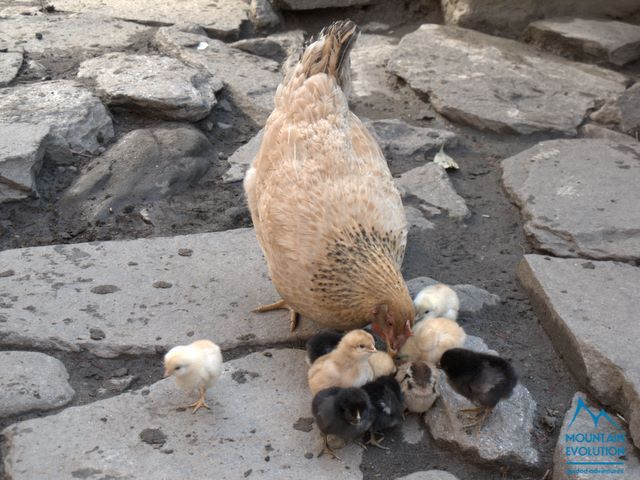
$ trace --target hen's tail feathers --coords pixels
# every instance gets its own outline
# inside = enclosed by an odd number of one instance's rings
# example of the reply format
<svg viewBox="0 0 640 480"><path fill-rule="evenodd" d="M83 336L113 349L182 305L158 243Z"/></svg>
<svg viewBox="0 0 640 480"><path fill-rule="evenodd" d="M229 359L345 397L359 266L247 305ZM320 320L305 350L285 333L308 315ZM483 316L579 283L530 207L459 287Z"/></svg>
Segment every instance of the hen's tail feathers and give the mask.
<svg viewBox="0 0 640 480"><path fill-rule="evenodd" d="M302 68L302 74L307 78L319 73L324 73L334 77L342 88L348 87L350 63L349 54L360 32L360 28L351 20L342 20L333 23L322 30L315 41L307 47L300 61Z"/></svg>

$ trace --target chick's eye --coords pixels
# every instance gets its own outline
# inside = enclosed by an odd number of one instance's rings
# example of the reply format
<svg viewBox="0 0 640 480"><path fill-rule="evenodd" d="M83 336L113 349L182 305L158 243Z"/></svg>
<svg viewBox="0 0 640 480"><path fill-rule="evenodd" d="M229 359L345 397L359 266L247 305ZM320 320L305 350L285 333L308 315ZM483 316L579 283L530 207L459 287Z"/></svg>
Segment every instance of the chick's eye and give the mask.
<svg viewBox="0 0 640 480"><path fill-rule="evenodd" d="M365 348L365 345L361 344L357 346L360 348Z"/></svg>

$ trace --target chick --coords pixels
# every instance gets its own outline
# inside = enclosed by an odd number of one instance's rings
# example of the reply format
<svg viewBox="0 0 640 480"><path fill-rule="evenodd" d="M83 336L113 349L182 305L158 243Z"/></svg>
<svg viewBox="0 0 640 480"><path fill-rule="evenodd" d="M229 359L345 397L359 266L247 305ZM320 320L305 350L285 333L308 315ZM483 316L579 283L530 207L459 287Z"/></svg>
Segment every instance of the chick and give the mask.
<svg viewBox="0 0 640 480"><path fill-rule="evenodd" d="M460 304L459 299L455 291L446 285L442 284L434 284L423 289L418 293L413 301L418 321L421 317L424 319L443 317L453 320L457 319Z"/></svg>
<svg viewBox="0 0 640 480"><path fill-rule="evenodd" d="M306 359L308 365L312 365L318 358L329 353L335 349L342 338L344 334L339 332L331 331L323 331L311 337L306 343L306 348L307 352Z"/></svg>
<svg viewBox="0 0 640 480"><path fill-rule="evenodd" d="M437 369L432 369L424 362L417 361L413 362L408 362L400 366L396 375L396 380L399 382L404 399L404 405L408 411L416 413L423 413L431 408L438 396L437 386L439 375Z"/></svg>
<svg viewBox="0 0 640 480"><path fill-rule="evenodd" d="M370 355L376 352L373 336L363 330L353 330L345 335L341 340L335 350L317 359L310 368L308 375L309 386L314 396L321 390L334 386L347 387L359 387L373 379L373 371L368 361Z"/></svg>
<svg viewBox="0 0 640 480"><path fill-rule="evenodd" d="M318 457L327 452L335 458L340 459L327 443L327 435L332 434L340 437L346 441L358 439L371 428L374 419L373 410L369 397L365 391L360 388L351 387L347 388L337 387L333 387L322 390L316 394L312 402L312 413L322 435L324 443L323 448Z"/></svg>
<svg viewBox="0 0 640 480"><path fill-rule="evenodd" d="M362 388L368 395L372 405L374 419L370 431L370 438L368 443L383 449L389 449L379 444L385 437L376 439L375 433L384 431L395 427L401 423L403 417L404 405L402 392L399 384L393 375L385 375L365 384Z"/></svg>
<svg viewBox="0 0 640 480"><path fill-rule="evenodd" d="M483 423L500 400L510 397L517 383L517 375L509 362L497 356L459 348L455 348L445 352L440 360L440 367L446 374L449 383L454 390L476 404L477 408L466 409L462 411L478 413L474 422L467 426L478 425L478 432L482 427Z"/></svg>
<svg viewBox="0 0 640 480"><path fill-rule="evenodd" d="M404 361L422 360L430 365L435 365L445 351L454 348L461 347L464 343L466 339L466 334L456 321L441 317L423 320L418 323L414 330L414 336L410 337L403 347L400 352L400 358Z"/></svg>
<svg viewBox="0 0 640 480"><path fill-rule="evenodd" d="M396 372L396 367L395 363L393 359L388 353L381 351L377 351L369 357L368 361L373 371L373 378L376 379L382 376L388 375L392 374Z"/></svg>
<svg viewBox="0 0 640 480"><path fill-rule="evenodd" d="M174 347L164 356L164 364L165 368L164 377L173 375L178 386L190 393L197 390L199 394L198 400L187 407L193 407L193 414L201 407L210 408L204 401L206 390L212 387L221 375L223 359L220 348L214 343L208 340L199 340L187 345Z"/></svg>

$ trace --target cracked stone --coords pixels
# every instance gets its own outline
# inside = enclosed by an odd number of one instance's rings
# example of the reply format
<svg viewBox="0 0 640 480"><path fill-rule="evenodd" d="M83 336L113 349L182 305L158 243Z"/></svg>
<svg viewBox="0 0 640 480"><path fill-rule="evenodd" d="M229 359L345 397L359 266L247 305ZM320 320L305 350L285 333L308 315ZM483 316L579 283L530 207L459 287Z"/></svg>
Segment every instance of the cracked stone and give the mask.
<svg viewBox="0 0 640 480"><path fill-rule="evenodd" d="M640 143L620 143L602 139L547 140L502 162L502 182L510 198L518 205L525 220L525 230L537 248L561 256L580 256L595 259L607 259L632 261L640 259L640 211L637 207L640 201Z"/></svg>

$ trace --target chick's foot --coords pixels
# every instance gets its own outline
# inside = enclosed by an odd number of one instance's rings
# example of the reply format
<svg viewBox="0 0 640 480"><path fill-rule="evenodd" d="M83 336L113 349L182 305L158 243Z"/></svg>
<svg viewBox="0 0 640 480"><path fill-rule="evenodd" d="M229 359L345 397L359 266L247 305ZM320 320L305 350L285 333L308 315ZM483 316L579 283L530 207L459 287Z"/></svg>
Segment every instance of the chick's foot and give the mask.
<svg viewBox="0 0 640 480"><path fill-rule="evenodd" d="M373 431L370 431L370 437L368 441L367 440L367 445L371 445L384 450L388 450L391 448L383 446L380 442L384 441L384 436L382 436L378 439Z"/></svg>
<svg viewBox="0 0 640 480"><path fill-rule="evenodd" d="M200 395L197 401L187 406L187 408L189 408L193 407L192 415L193 414L195 414L198 410L199 409L203 407L210 410L211 408L206 404L204 399L205 395L205 391L201 391Z"/></svg>
<svg viewBox="0 0 640 480"><path fill-rule="evenodd" d="M329 445L327 438L327 435L323 434L323 448L317 456L317 458L321 457L322 456L326 453L336 460L341 460L334 451Z"/></svg>

